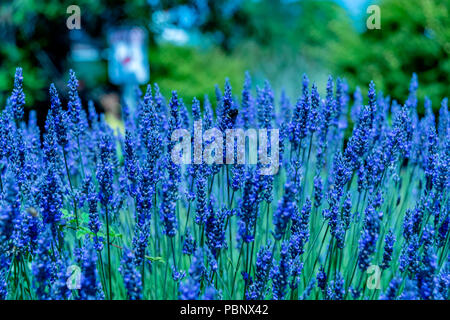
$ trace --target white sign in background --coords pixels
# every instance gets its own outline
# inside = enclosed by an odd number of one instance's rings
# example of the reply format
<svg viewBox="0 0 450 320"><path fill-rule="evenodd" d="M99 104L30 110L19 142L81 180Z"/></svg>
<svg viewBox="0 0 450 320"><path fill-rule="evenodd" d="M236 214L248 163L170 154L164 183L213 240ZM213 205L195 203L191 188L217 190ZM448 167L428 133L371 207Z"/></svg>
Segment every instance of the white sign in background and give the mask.
<svg viewBox="0 0 450 320"><path fill-rule="evenodd" d="M144 29L137 27L132 27L128 28L121 28L111 30L108 35L108 41L110 48L108 71L109 77L111 82L117 85L134 84L143 84L149 81L149 68L147 44L147 34Z"/></svg>

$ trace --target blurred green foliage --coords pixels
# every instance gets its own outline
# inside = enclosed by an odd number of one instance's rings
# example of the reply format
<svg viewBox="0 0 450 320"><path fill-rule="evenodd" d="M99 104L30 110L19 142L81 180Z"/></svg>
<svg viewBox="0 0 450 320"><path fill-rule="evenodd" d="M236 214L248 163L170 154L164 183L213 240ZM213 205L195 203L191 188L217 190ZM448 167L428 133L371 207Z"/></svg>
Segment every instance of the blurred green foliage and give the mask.
<svg viewBox="0 0 450 320"><path fill-rule="evenodd" d="M383 91L401 103L406 100L409 81L413 72L417 73L419 81L419 112L423 112L423 100L426 95L431 99L435 110L439 109L442 98L450 96L450 0L425 0L421 1L401 0L383 0L379 3L381 11L381 30L366 30L360 34L336 29L338 36L333 39L329 39L328 47L330 51L329 63L336 73L345 77L353 89L357 84L366 90L370 80L374 80L378 89Z"/></svg>
<svg viewBox="0 0 450 320"><path fill-rule="evenodd" d="M54 82L60 89L65 86L67 70L71 67L69 59L70 45L69 30L66 25L66 20L69 16L66 8L75 3L81 8L81 28L100 43L105 42L104 33L107 27L123 23L146 24L150 15L150 11L146 0L107 0L103 1L79 0L75 2L71 0L48 0L44 1L24 0L0 1L0 107L4 103L12 88L14 72L17 66L22 66L24 73L24 88L26 96L27 106L36 106L35 104L45 104L47 100L47 90L50 82Z"/></svg>
<svg viewBox="0 0 450 320"><path fill-rule="evenodd" d="M151 82L157 82L166 96L175 88L189 105L194 95L201 99L206 92L214 103L214 83L222 87L225 78L229 77L236 95L240 94L244 70L250 69L257 86L267 77L277 92L283 87L293 99L300 91L302 73L306 72L312 81L317 81L320 90L324 89L327 75L346 77L352 91L358 85L365 93L370 80L374 80L378 89L401 102L406 99L409 80L413 71L418 74L420 84L418 94L422 106L425 95L431 98L436 110L442 98L450 95L449 83L450 71L450 0L377 0L381 8L381 30L367 30L365 26L366 12L361 12L362 19L355 23L337 1L321 0L286 1L278 0L244 0L230 16L223 16L220 11L225 2L208 0L209 12L199 29L207 38L219 34L218 47L184 47L154 42L151 26L150 56ZM47 89L50 82L55 82L59 89L64 89L67 70L72 67L79 72L81 83L91 92L94 86L100 88L106 84L106 61L102 60L98 65L83 68L70 61L70 32L66 26L66 8L74 2L70 0L49 0L45 1L16 0L0 2L0 107L12 89L14 70L19 64L24 70L24 83L28 106L37 107L48 104ZM109 0L101 1L79 0L75 3L82 8L82 29L102 47L106 47L105 34L108 27L126 24L140 25L146 27L152 24L152 9L147 0ZM159 8L166 10L179 5L192 5L194 1L182 0L160 1ZM355 24L365 27L361 33Z"/></svg>
<svg viewBox="0 0 450 320"><path fill-rule="evenodd" d="M50 82L54 82L59 90L65 90L68 69L73 68L78 74L83 91L91 92L107 85L106 60L90 63L76 63L70 59L70 31L66 26L66 20L69 15L66 11L68 6L75 4L81 8L81 26L83 31L97 43L101 49L106 48L106 33L109 28L121 25L139 25L149 30L150 36L151 81L159 83L164 93L169 93L173 89L179 90L182 97L189 103L195 95L201 100L206 92L213 99L214 83L223 86L224 78L229 77L236 90L240 87L244 74L244 62L228 54L236 36L236 32L244 23L246 19L239 10L233 11L232 16L221 16L220 11L221 4L214 1L207 1L209 13L200 29L206 33L221 33L221 39L219 43L222 47L206 49L183 47L166 44L160 46L155 43L151 27L153 9L147 0L107 0L103 1L79 0L75 2L70 0L50 0L44 1L14 0L0 3L0 81L0 107L4 104L12 89L15 68L20 65L24 70L24 88L26 95L27 106L46 108L48 104L48 96L47 92ZM160 1L157 7L164 10L180 5L189 4L189 1Z"/></svg>
<svg viewBox="0 0 450 320"><path fill-rule="evenodd" d="M171 90L177 90L188 106L196 96L201 102L207 93L212 104L215 104L214 84L218 84L222 91L225 78L229 78L234 94L240 95L244 78L245 66L245 62L228 55L218 48L212 48L201 50L193 47L179 46L165 43L160 46L151 48L150 53L150 66L151 64L150 78L152 83L158 83L159 87L166 98L170 98Z"/></svg>
<svg viewBox="0 0 450 320"><path fill-rule="evenodd" d="M235 50L235 54L246 61L255 72L256 80L268 78L278 93L283 88L289 96L295 99L300 92L302 78L302 74L306 73L310 79L318 84L320 91L324 94L327 77L331 73L329 65L331 54L327 45L329 41L336 38L338 32L350 33L355 38L356 32L346 10L334 1L327 1L305 0L294 2L275 0L266 0L257 2L251 1L246 2L245 10L251 12L249 24L254 32L252 38L243 40L240 46Z"/></svg>

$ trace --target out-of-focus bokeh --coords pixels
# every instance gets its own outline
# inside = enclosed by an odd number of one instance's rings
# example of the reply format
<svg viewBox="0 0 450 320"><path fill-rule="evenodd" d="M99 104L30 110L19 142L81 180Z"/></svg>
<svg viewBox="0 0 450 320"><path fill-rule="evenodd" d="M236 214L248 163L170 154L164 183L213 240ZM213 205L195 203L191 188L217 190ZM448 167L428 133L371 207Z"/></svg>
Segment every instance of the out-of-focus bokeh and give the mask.
<svg viewBox="0 0 450 320"><path fill-rule="evenodd" d="M145 33L146 39L140 43L142 52L137 48L141 64L148 69L147 80L151 83L157 82L165 95L175 89L188 105L194 96L202 99L207 93L213 101L215 83L222 87L225 77L229 78L236 95L241 91L245 69L250 71L257 85L267 78L275 89L284 88L293 99L298 94L304 72L323 89L328 74L345 78L353 91L357 85L364 92L373 78L377 87L401 102L406 98L409 80L413 72L417 73L420 84L418 93L421 103L427 93L436 110L442 98L450 95L450 0L383 0L377 1L355 0L224 0L220 1L204 0L110 0L102 1L80 0L51 0L43 1L13 0L0 3L0 107L4 105L12 87L14 71L17 66L23 66L25 91L28 106L44 112L49 104L47 91L50 83L54 82L64 98L67 91L65 85L70 67L75 70L80 81L80 90L83 100L94 99L97 108L107 111L111 116L119 115L118 106L129 92L130 81L114 82L108 74L114 49L121 55L123 48L114 48L111 39L115 37L117 30L128 30L138 27ZM380 7L381 29L368 29L365 24L369 16L367 8L374 4ZM80 29L68 29L67 20L72 14L66 10L71 4L80 7ZM125 55L122 63L128 63Z"/></svg>

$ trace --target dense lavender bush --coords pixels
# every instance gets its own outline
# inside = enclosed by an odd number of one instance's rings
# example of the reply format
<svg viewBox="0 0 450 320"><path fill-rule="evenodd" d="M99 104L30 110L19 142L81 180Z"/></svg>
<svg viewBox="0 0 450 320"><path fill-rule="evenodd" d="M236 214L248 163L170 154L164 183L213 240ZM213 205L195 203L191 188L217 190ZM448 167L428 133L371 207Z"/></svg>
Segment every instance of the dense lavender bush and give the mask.
<svg viewBox="0 0 450 320"><path fill-rule="evenodd" d="M35 112L24 118L25 99L22 70L17 68L14 87L0 117L0 299L391 299L450 299L449 208L450 122L447 99L443 99L439 115L434 115L427 99L423 118L417 114L417 77L413 76L405 103L390 100L370 84L366 105L360 90L351 99L345 80L328 78L325 97L321 97L317 86L304 75L299 100L293 105L284 93L278 104L269 82L253 91L250 75L246 73L243 92L237 95L226 80L223 92L216 86L215 117L210 100L205 96L203 107L195 98L191 107L174 92L168 101L162 96L157 85L149 86L144 95L136 94L136 109L123 107L124 134L110 130L103 116L96 114L92 102L84 107L77 93L78 80L72 70L68 82L68 101L62 101L54 85L50 85L50 106L44 129L37 126ZM224 132L231 129L280 129L278 141L280 165L274 175L263 175L267 162L222 164L229 151L237 160L239 150L214 136L202 139L201 135L214 127ZM193 135L186 145L200 146L206 150L216 145L213 156L220 161L207 165L204 152L191 158L205 160L181 165L178 143L171 138L180 128ZM274 131L268 131L270 155L275 155ZM345 133L349 125L353 129L349 138ZM68 270L79 270L79 274L71 274Z"/></svg>

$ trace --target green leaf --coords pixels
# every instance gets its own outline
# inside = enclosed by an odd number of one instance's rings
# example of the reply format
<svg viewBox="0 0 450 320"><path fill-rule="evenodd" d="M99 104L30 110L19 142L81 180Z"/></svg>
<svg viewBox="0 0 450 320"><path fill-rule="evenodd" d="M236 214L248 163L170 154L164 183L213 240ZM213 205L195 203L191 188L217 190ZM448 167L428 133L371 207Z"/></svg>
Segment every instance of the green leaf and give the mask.
<svg viewBox="0 0 450 320"><path fill-rule="evenodd" d="M88 228L81 226L77 229L76 235L77 239L80 239L86 236L87 235L92 236L96 235L95 234L91 232Z"/></svg>
<svg viewBox="0 0 450 320"><path fill-rule="evenodd" d="M156 262L165 263L165 260L161 257L155 257L145 256L146 259L152 262Z"/></svg>
<svg viewBox="0 0 450 320"><path fill-rule="evenodd" d="M80 221L81 219L81 223L83 223L88 224L89 222L89 213L87 212L81 212L80 217L81 215Z"/></svg>
<svg viewBox="0 0 450 320"><path fill-rule="evenodd" d="M70 212L66 209L61 209L62 214L64 219L70 219L74 217L73 214L69 213Z"/></svg>

